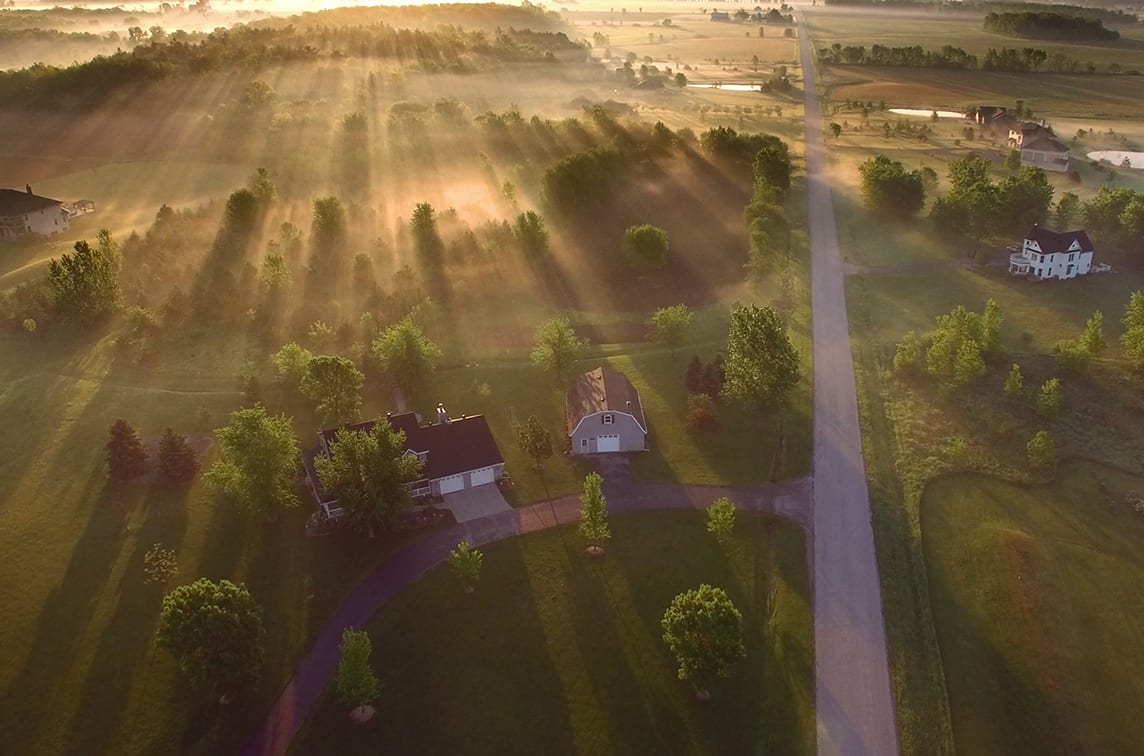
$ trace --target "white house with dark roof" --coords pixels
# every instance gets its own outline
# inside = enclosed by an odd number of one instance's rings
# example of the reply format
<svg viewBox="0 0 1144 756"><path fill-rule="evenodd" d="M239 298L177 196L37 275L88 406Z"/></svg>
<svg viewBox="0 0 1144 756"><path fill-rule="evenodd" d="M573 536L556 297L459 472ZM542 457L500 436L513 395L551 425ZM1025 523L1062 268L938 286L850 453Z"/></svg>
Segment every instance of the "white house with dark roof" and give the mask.
<svg viewBox="0 0 1144 756"><path fill-rule="evenodd" d="M33 194L30 184L23 192L12 189L0 189L0 239L16 238L34 234L49 236L68 231L70 215L61 201Z"/></svg>
<svg viewBox="0 0 1144 756"><path fill-rule="evenodd" d="M601 367L578 376L567 393L567 422L571 454L586 454L642 451L646 449L647 424L639 394L625 375L607 367Z"/></svg>
<svg viewBox="0 0 1144 756"><path fill-rule="evenodd" d="M422 464L422 477L405 485L411 496L439 496L498 482L503 476L504 461L484 415L475 415L450 418L442 405L438 405L435 422L425 425L416 413L408 412L386 416L385 421L405 435L405 454L416 455ZM316 456L330 454L330 447L339 431L345 430L371 432L379 420L359 423L336 429L322 430L319 435L320 445L303 456L308 483L319 509L332 518L339 518L342 514L335 497L323 488L314 466Z"/></svg>
<svg viewBox="0 0 1144 756"><path fill-rule="evenodd" d="M1036 225L1025 235L1021 250L1010 255L1009 273L1040 280L1057 279L1065 280L1088 274L1093 269L1093 246L1084 230L1064 232L1055 232Z"/></svg>

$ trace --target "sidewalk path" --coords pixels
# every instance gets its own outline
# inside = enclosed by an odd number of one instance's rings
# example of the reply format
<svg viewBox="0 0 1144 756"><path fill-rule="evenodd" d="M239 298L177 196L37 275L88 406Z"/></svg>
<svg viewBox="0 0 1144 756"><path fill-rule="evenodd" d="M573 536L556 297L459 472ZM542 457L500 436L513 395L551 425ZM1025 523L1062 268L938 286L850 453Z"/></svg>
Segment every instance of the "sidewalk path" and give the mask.
<svg viewBox="0 0 1144 756"><path fill-rule="evenodd" d="M387 602L429 570L442 563L460 540L479 546L577 521L580 503L577 496L567 497L470 521L430 535L396 553L357 586L335 611L269 712L263 726L245 749L247 756L279 756L285 753L299 728L316 709L335 673L343 628L364 627ZM674 509L703 508L716 498L728 495L741 509L784 515L808 530L813 521L810 481L805 479L766 487L717 487L643 483L634 478L623 464L603 460L604 490L611 513Z"/></svg>
<svg viewBox="0 0 1144 756"><path fill-rule="evenodd" d="M814 611L816 678L817 753L822 756L895 756L898 751L887 656L879 577L873 538L844 289L844 266L840 255L826 161L822 119L817 96L810 41L803 18L798 20L805 96L805 128L812 272L814 387Z"/></svg>

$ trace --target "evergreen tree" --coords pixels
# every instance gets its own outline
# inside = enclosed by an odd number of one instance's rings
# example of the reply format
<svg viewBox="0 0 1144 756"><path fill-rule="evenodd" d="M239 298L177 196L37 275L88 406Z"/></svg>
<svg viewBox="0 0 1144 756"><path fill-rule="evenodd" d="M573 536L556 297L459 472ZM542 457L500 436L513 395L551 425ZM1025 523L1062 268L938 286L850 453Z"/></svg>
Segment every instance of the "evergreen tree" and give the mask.
<svg viewBox="0 0 1144 756"><path fill-rule="evenodd" d="M1053 378L1048 380L1042 385L1038 399L1038 412L1043 416L1049 418L1054 418L1059 414L1063 406L1063 394L1061 382L1058 378Z"/></svg>
<svg viewBox="0 0 1144 756"><path fill-rule="evenodd" d="M1024 393L1024 386L1022 373L1019 364L1013 364L1005 382L1004 391L1005 395L1012 399L1020 398Z"/></svg>
<svg viewBox="0 0 1144 756"><path fill-rule="evenodd" d="M600 475L594 472L585 477L582 494L580 498L582 505L580 515L579 533L589 542L589 553L598 554L603 554L603 545L611 536L608 520L606 500L601 490L602 479Z"/></svg>
<svg viewBox="0 0 1144 756"><path fill-rule="evenodd" d="M1053 463L1055 456L1055 447L1052 435L1047 431L1042 430L1035 434L1031 440L1027 443L1027 453L1029 461L1034 465L1041 467L1047 467Z"/></svg>
<svg viewBox="0 0 1144 756"><path fill-rule="evenodd" d="M160 477L165 481L171 483L187 483L194 477L200 467L195 450L188 442L185 436L177 433L171 428L167 428L159 443L158 458L158 466Z"/></svg>
<svg viewBox="0 0 1144 756"><path fill-rule="evenodd" d="M109 439L106 445L106 455L109 477L114 480L124 481L136 478L145 471L147 458L146 451L136 429L123 419L119 419L109 428Z"/></svg>
<svg viewBox="0 0 1144 756"><path fill-rule="evenodd" d="M1103 315L1101 311L1097 311L1087 320L1085 330L1081 337L1081 345L1088 355L1096 357L1102 354L1106 347L1106 343L1103 331Z"/></svg>

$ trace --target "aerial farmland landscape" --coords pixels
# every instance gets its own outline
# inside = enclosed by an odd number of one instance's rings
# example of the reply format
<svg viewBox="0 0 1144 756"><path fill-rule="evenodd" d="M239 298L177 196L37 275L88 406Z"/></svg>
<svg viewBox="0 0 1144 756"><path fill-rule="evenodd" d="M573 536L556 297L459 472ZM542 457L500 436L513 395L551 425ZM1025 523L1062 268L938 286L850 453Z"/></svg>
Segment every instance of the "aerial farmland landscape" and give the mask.
<svg viewBox="0 0 1144 756"><path fill-rule="evenodd" d="M295 0L71 4L0 0L0 465L0 751L24 754L1017 754L1138 754L1144 741L1144 596L1144 8L1115 2L666 2L625 8L595 1L404 5Z"/></svg>

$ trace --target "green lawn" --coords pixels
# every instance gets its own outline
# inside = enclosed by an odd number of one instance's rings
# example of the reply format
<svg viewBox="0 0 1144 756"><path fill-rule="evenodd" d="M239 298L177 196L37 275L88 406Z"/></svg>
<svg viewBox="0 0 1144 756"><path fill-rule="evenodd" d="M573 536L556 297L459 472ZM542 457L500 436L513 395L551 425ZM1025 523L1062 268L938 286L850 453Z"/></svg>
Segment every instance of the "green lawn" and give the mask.
<svg viewBox="0 0 1144 756"><path fill-rule="evenodd" d="M1143 480L1089 462L1065 465L1052 485L1028 488L969 474L940 479L928 487L922 503L922 532L935 620L945 669L957 752L964 754L1125 754L1138 752L1144 737L1144 722L1138 714L1144 694L1144 643L1138 631L1144 618L1144 551L1144 520L1123 501L1127 491L1144 492Z"/></svg>
<svg viewBox="0 0 1144 756"><path fill-rule="evenodd" d="M741 753L814 754L812 629L804 538L799 528L781 520L741 514L735 535L722 547L704 532L702 512L664 512L613 517L613 538L606 555L598 561L585 558L582 542L570 527L533 535L489 547L478 591L466 597L447 569L438 568L398 597L370 623L374 665L384 683L374 724L359 729L350 724L345 709L330 696L294 744L295 753L617 753ZM675 666L661 638L660 619L672 596L705 582L725 589L743 613L748 657L733 677L716 686L712 703L698 704L688 686L676 679Z"/></svg>

